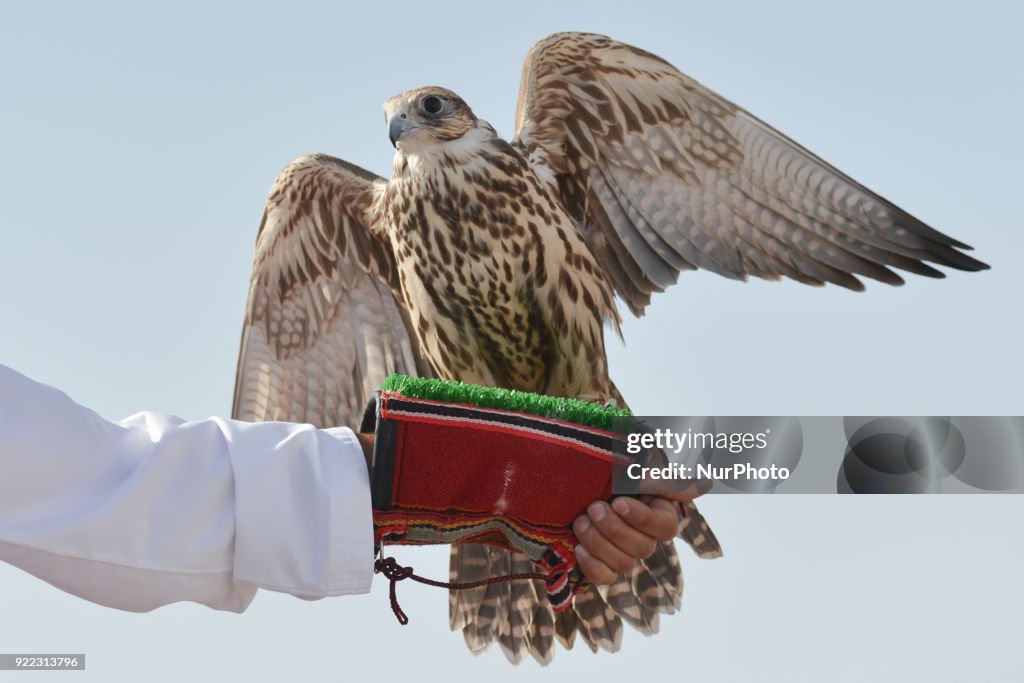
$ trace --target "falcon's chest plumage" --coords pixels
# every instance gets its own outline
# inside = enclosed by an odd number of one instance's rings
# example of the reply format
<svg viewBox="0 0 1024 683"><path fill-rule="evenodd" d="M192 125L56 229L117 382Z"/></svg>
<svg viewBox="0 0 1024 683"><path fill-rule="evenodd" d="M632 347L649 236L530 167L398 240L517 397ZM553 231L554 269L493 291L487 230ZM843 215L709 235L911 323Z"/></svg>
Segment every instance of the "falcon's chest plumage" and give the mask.
<svg viewBox="0 0 1024 683"><path fill-rule="evenodd" d="M517 150L497 136L485 123L458 140L396 156L393 177L380 197L381 224L394 250L403 295L422 346L436 372L442 377L524 390L580 395L607 394L602 328L604 319L615 316L610 290L571 220Z"/></svg>

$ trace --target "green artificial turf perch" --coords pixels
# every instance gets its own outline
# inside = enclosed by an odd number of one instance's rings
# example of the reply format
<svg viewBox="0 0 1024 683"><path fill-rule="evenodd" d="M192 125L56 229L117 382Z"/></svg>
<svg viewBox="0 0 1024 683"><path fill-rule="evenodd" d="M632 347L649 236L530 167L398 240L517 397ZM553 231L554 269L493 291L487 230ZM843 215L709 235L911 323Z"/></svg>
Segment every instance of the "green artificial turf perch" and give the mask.
<svg viewBox="0 0 1024 683"><path fill-rule="evenodd" d="M486 387L455 381L411 377L405 375L393 374L387 377L381 391L395 392L407 397L425 399L512 411L556 419L614 432L614 419L631 416L630 410L575 399L563 398L499 388Z"/></svg>

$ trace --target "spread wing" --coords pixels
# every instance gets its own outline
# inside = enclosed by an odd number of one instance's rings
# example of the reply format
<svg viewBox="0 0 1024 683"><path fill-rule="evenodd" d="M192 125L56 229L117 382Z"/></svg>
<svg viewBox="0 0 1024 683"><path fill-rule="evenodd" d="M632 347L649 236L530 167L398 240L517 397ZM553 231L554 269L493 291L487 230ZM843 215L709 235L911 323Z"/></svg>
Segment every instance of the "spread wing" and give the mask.
<svg viewBox="0 0 1024 683"><path fill-rule="evenodd" d="M394 293L399 291L392 250L371 232L371 209L375 193L386 181L369 172L335 158L319 154L298 158L281 172L270 191L257 240L236 379L232 416L247 420L283 420L312 423L322 427L339 426L358 427L367 399L389 373L429 374L406 315Z"/></svg>
<svg viewBox="0 0 1024 683"><path fill-rule="evenodd" d="M618 292L636 315L641 315L652 294L674 283L680 271L703 268L737 280L752 275L769 279L790 278L817 286L829 282L857 290L864 289L856 274L896 285L904 282L890 267L933 277L944 276L925 260L963 270L981 270L988 266L958 250L970 247L933 229L850 178L755 117L686 76L659 57L602 36L562 32L535 44L526 60L521 85L514 143L524 152L539 175L555 185L567 210L579 221L588 244L602 262Z"/></svg>

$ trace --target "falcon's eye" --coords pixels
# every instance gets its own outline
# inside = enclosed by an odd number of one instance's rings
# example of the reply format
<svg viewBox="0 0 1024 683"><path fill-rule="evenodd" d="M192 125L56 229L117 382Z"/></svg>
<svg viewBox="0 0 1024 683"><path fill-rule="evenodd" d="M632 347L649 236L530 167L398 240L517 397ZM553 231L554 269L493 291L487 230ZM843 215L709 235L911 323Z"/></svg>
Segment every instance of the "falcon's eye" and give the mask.
<svg viewBox="0 0 1024 683"><path fill-rule="evenodd" d="M424 98L421 103L421 107L424 112L429 115L436 115L441 112L444 103L441 98L432 95Z"/></svg>

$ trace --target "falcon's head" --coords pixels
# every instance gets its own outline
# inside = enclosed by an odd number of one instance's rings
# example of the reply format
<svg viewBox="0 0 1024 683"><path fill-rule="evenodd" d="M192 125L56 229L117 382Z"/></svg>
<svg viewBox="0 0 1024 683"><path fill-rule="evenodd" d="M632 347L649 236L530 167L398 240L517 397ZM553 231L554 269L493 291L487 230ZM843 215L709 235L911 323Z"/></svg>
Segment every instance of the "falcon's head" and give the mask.
<svg viewBox="0 0 1024 683"><path fill-rule="evenodd" d="M467 104L454 92L438 86L428 86L404 92L389 99L384 105L391 143L401 152L414 153L430 144L441 144L460 138L477 126L477 119Z"/></svg>

